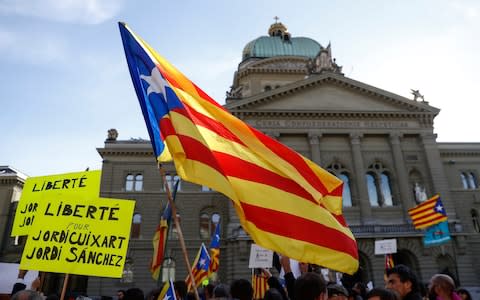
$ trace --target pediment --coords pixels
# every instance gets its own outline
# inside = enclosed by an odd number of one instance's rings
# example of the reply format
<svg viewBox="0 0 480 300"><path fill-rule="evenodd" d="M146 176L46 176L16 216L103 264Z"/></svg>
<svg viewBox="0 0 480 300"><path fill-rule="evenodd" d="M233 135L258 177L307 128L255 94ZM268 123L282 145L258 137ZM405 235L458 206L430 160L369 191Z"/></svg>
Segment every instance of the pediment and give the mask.
<svg viewBox="0 0 480 300"><path fill-rule="evenodd" d="M233 101L226 105L226 108L232 111L249 111L254 110L258 112L265 111L272 112L286 111L293 112L297 111L320 112L379 112L397 113L408 112L421 112L437 114L439 110L425 102L417 102L395 94L376 88L343 76L329 73L325 74L315 75L303 80L266 92L244 99Z"/></svg>

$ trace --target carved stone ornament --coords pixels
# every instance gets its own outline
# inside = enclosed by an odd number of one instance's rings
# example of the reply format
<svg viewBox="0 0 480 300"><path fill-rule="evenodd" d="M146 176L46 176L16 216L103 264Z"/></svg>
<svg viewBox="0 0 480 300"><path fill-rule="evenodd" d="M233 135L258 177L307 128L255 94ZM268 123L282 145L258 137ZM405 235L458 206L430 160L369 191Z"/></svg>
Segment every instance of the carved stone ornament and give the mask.
<svg viewBox="0 0 480 300"><path fill-rule="evenodd" d="M107 140L110 141L116 141L118 137L118 132L117 130L112 128L113 129L109 129L108 132Z"/></svg>

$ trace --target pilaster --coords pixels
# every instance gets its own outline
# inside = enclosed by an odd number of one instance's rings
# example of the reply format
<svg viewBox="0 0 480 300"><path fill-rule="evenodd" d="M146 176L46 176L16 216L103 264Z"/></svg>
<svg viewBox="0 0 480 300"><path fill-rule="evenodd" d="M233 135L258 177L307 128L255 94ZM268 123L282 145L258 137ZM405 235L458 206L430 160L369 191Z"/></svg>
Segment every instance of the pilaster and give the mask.
<svg viewBox="0 0 480 300"><path fill-rule="evenodd" d="M410 196L408 184L408 176L404 160L402 153L400 142L401 134L397 133L390 133L390 143L392 148L393 156L396 172L397 181L399 186L400 197L401 203L403 209L404 219L406 220L408 216L408 209L413 206L413 202L410 200Z"/></svg>
<svg viewBox="0 0 480 300"><path fill-rule="evenodd" d="M371 215L371 208L369 202L368 191L365 182L365 170L361 146L361 139L364 135L357 133L350 133L350 141L352 149L352 153L355 171L356 185L359 197L359 202L361 218L363 224L368 224L372 222Z"/></svg>

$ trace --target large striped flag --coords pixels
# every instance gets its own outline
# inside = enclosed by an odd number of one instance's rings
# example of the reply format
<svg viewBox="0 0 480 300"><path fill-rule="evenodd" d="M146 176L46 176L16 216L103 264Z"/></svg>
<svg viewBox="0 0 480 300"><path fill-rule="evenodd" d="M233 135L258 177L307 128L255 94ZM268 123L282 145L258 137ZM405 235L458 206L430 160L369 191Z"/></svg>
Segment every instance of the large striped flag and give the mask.
<svg viewBox="0 0 480 300"><path fill-rule="evenodd" d="M163 213L159 224L156 229L152 242L154 250L152 260L150 266L150 271L152 274L153 279L158 280L164 258L167 239L168 237L168 233L171 221L172 213L170 205L167 203ZM172 194L173 200L175 201L177 191L180 180L177 180L174 186Z"/></svg>
<svg viewBox="0 0 480 300"><path fill-rule="evenodd" d="M205 279L208 279L209 271L210 257L206 248L203 242L198 253L192 265L192 273L194 277L195 281L196 287L199 287ZM190 276L189 275L185 280L189 291L193 289L193 288Z"/></svg>
<svg viewBox="0 0 480 300"><path fill-rule="evenodd" d="M243 228L258 245L303 262L317 264L339 271L352 274L358 269L358 254L356 242L342 215L342 181L303 156L246 124L232 115L212 99L155 51L144 41L130 30L126 24L119 25L130 73L146 123L155 155L160 162L173 158L177 172L182 179L211 188L222 193L232 200Z"/></svg>
<svg viewBox="0 0 480 300"><path fill-rule="evenodd" d="M417 229L422 229L439 223L447 220L446 212L439 195L438 194L413 208L409 209L408 212L413 222L414 227Z"/></svg>
<svg viewBox="0 0 480 300"><path fill-rule="evenodd" d="M218 222L215 227L215 230L211 240L210 247L210 259L211 257L209 268L209 272L212 273L217 272L217 271L219 267L220 244L220 222Z"/></svg>
<svg viewBox="0 0 480 300"><path fill-rule="evenodd" d="M254 291L252 299L256 300L264 298L265 294L269 287L268 284L268 278L261 271L261 269L252 269L252 283L253 291Z"/></svg>

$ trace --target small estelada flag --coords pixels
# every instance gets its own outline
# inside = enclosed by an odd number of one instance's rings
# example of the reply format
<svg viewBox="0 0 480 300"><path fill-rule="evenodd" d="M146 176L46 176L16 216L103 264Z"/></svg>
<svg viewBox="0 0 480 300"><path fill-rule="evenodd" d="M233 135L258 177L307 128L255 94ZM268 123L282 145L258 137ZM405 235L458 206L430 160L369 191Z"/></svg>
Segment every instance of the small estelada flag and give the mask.
<svg viewBox="0 0 480 300"><path fill-rule="evenodd" d="M447 220L447 217L445 209L439 195L437 194L431 198L415 207L408 210L410 216L416 229L422 229L439 223Z"/></svg>

